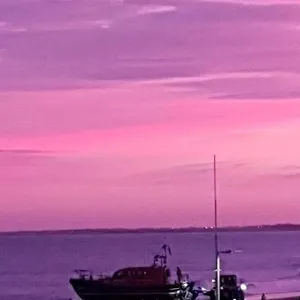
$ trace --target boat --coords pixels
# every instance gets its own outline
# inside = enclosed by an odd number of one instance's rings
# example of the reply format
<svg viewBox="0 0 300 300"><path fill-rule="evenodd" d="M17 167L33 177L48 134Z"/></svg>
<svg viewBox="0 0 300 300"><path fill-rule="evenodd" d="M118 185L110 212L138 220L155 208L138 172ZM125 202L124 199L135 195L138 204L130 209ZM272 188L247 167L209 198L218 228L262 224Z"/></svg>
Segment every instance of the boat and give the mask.
<svg viewBox="0 0 300 300"><path fill-rule="evenodd" d="M198 295L197 290L194 289L194 283L189 281L189 276L186 274L182 274L181 269L177 266L177 278L172 283L170 270L167 265L167 253L171 254L170 246L165 244L162 246L163 254L154 255L153 265L148 266L124 267L114 272L112 276L94 276L91 271L83 270L75 270L78 276L70 279L70 283L77 295L83 300L194 300Z"/></svg>

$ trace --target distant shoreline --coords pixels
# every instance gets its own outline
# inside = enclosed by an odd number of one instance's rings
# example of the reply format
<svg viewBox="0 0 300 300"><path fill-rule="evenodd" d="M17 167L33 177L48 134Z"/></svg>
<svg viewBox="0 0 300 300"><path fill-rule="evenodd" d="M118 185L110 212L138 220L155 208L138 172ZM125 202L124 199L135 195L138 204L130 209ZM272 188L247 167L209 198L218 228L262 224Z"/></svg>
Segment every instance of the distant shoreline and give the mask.
<svg viewBox="0 0 300 300"><path fill-rule="evenodd" d="M98 234L134 234L157 233L210 233L214 232L214 227L195 227L173 228L165 227L163 228L137 228L133 229L123 228L81 229L43 230L35 230L13 231L4 231L0 232L0 235L32 234ZM242 226L237 226L219 227L218 230L220 232L250 232L291 231L300 231L300 224L276 224L274 225L264 225Z"/></svg>

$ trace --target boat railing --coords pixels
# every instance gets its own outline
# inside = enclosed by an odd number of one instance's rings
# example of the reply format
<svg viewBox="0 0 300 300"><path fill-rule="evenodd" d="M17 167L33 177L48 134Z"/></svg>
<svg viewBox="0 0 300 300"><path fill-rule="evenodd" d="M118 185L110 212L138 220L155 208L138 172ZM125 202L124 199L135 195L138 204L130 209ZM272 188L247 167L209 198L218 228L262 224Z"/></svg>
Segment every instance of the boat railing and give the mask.
<svg viewBox="0 0 300 300"><path fill-rule="evenodd" d="M78 275L78 277L82 279L86 279L93 275L92 271L83 269L77 269L73 271Z"/></svg>
<svg viewBox="0 0 300 300"><path fill-rule="evenodd" d="M109 279L112 277L107 275L101 274L97 274L96 276L95 274L96 279L100 280Z"/></svg>

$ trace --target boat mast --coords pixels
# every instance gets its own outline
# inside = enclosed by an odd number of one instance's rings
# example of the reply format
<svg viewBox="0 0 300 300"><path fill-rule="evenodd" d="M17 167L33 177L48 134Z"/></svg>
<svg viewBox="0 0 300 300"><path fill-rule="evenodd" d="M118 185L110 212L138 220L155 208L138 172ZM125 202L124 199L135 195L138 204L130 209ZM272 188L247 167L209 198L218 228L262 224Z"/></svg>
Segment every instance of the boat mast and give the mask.
<svg viewBox="0 0 300 300"><path fill-rule="evenodd" d="M214 173L214 222L214 234L215 248L215 252L216 270L215 268L216 274L216 278L215 276L216 284L215 288L216 287L215 291L216 295L216 300L220 300L220 260L218 242L218 223L217 204L217 199L216 180L216 155L214 155L214 167L213 165Z"/></svg>
<svg viewBox="0 0 300 300"><path fill-rule="evenodd" d="M214 163L213 167L214 173L214 230L215 236L214 234L215 240L215 253L217 259L218 253L218 223L217 206L217 201L216 184L216 155L214 155Z"/></svg>

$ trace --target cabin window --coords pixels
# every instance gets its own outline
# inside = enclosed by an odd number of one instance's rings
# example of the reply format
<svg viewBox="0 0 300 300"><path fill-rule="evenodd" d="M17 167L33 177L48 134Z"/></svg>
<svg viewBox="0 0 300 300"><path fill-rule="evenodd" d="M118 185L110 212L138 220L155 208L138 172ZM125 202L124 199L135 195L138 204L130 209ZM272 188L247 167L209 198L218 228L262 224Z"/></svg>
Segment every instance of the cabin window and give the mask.
<svg viewBox="0 0 300 300"><path fill-rule="evenodd" d="M119 278L123 277L124 276L124 272L122 271L120 271L116 273L114 277Z"/></svg>
<svg viewBox="0 0 300 300"><path fill-rule="evenodd" d="M142 278L143 277L143 273L140 269L138 272L137 270L137 276L138 278Z"/></svg>

